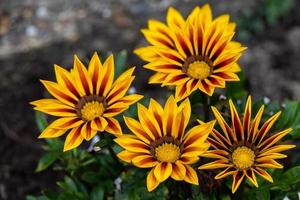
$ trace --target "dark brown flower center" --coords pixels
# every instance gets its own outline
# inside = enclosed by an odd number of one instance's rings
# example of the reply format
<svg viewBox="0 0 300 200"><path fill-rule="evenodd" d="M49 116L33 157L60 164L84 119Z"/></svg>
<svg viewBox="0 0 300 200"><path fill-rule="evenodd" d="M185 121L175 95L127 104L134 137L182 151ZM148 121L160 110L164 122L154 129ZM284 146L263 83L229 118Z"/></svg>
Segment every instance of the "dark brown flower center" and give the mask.
<svg viewBox="0 0 300 200"><path fill-rule="evenodd" d="M85 96L80 99L77 104L75 108L75 109L77 113L78 117L82 118L85 121L90 121L102 115L107 105L105 98L97 95L92 94L92 95Z"/></svg>
<svg viewBox="0 0 300 200"><path fill-rule="evenodd" d="M198 56L191 56L186 59L183 65L182 71L188 75L189 76L196 79L202 80L206 78L212 73L212 69L213 63L208 57L200 55L196 55Z"/></svg>
<svg viewBox="0 0 300 200"><path fill-rule="evenodd" d="M150 143L150 149L151 155L161 162L174 162L179 159L180 156L183 150L183 146L179 140L170 136L164 136Z"/></svg>

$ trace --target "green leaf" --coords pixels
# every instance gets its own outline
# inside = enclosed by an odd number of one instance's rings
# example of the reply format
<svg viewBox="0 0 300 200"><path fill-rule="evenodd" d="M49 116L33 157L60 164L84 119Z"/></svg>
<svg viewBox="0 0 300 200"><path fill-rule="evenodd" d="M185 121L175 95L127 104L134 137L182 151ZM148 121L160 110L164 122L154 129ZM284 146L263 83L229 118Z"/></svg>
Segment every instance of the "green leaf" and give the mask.
<svg viewBox="0 0 300 200"><path fill-rule="evenodd" d="M40 132L44 131L47 126L48 126L48 122L47 122L45 114L41 112L37 111L35 113L35 117L36 123Z"/></svg>
<svg viewBox="0 0 300 200"><path fill-rule="evenodd" d="M300 182L300 166L295 166L297 167L294 167L288 170L284 173L283 174L281 180L285 183L290 185L295 184L299 182Z"/></svg>
<svg viewBox="0 0 300 200"><path fill-rule="evenodd" d="M115 77L117 77L122 74L125 70L126 68L127 56L127 52L126 50L122 50L122 51L118 53L116 58L115 61Z"/></svg>
<svg viewBox="0 0 300 200"><path fill-rule="evenodd" d="M94 147L98 147L102 149L103 148L107 146L107 141L103 139L99 140L101 141L96 142L93 146Z"/></svg>
<svg viewBox="0 0 300 200"><path fill-rule="evenodd" d="M39 161L37 167L35 171L38 172L40 172L46 169L58 159L58 154L50 152L51 153L47 153L42 156Z"/></svg>
<svg viewBox="0 0 300 200"><path fill-rule="evenodd" d="M95 186L92 190L91 194L90 195L90 199L93 200L100 200L104 199L104 191L103 186L102 188L99 184L98 186Z"/></svg>

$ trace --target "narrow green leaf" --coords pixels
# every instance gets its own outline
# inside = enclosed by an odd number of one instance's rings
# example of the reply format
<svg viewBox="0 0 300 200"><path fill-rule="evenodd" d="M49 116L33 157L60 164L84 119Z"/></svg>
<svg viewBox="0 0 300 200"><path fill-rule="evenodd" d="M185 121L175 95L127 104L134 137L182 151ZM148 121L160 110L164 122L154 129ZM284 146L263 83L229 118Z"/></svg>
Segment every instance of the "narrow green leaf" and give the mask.
<svg viewBox="0 0 300 200"><path fill-rule="evenodd" d="M117 77L124 72L126 68L127 56L127 52L126 50L122 50L122 51L118 53L116 58L115 61L115 77Z"/></svg>
<svg viewBox="0 0 300 200"><path fill-rule="evenodd" d="M58 159L58 154L50 152L51 153L47 153L42 156L39 161L37 167L35 171L38 172L40 172L46 169Z"/></svg>
<svg viewBox="0 0 300 200"><path fill-rule="evenodd" d="M35 117L36 123L40 132L41 132L48 126L48 122L47 122L45 114L41 112L37 111L35 113Z"/></svg>
<svg viewBox="0 0 300 200"><path fill-rule="evenodd" d="M98 186L95 186L92 190L90 197L91 200L100 200L104 199L104 190L100 185L96 185Z"/></svg>

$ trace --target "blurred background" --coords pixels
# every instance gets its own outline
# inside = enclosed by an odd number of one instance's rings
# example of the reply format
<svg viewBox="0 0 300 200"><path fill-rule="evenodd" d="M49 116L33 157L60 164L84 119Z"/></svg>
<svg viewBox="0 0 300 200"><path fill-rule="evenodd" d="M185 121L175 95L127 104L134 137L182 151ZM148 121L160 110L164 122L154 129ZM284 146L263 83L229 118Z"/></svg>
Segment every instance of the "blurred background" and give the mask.
<svg viewBox="0 0 300 200"><path fill-rule="evenodd" d="M211 4L214 16L224 13L230 13L232 21L238 22L236 39L249 48L239 61L247 78L247 85L253 96L258 97L264 96L270 99L300 99L300 75L299 71L300 55L300 0L255 0L251 1L233 0L213 0L209 1L193 0L77 0L68 1L62 0L0 0L0 7L0 137L0 199L23 199L26 194L37 194L44 187L54 187L56 179L60 175L50 170L40 173L34 173L37 161L42 153L42 147L43 141L36 138L39 134L34 119L34 112L29 104L30 101L42 98L46 93L38 79L54 80L53 64L58 64L68 68L72 66L73 57L75 53L87 63L94 51L104 54L111 52L117 53L126 48L129 55L128 64L137 66L135 86L138 93L145 93L149 96L158 97L162 94L160 87L147 85L147 79L152 73L142 68L143 63L132 53L133 48L146 44L139 29L147 26L147 20L151 18L165 20L166 11L169 6L173 6L182 12L185 17L196 5L202 5L207 2Z"/></svg>

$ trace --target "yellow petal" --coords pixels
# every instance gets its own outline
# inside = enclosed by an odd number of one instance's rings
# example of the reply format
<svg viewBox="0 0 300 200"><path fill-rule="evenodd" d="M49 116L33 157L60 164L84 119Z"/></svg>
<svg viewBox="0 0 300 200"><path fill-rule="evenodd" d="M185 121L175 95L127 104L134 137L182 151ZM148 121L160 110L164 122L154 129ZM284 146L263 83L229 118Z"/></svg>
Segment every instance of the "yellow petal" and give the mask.
<svg viewBox="0 0 300 200"><path fill-rule="evenodd" d="M160 183L156 178L154 174L154 168L148 173L147 178L147 188L149 192L153 191L159 184Z"/></svg>
<svg viewBox="0 0 300 200"><path fill-rule="evenodd" d="M159 164L155 166L154 170L154 174L156 178L159 182L162 182L166 180L172 173L172 164L167 162L162 162L164 163L159 163Z"/></svg>
<svg viewBox="0 0 300 200"><path fill-rule="evenodd" d="M63 150L64 152L75 148L79 146L82 142L84 138L82 137L80 133L81 131L81 127L75 127L77 128L73 128L67 136L64 144L64 148Z"/></svg>
<svg viewBox="0 0 300 200"><path fill-rule="evenodd" d="M190 166L189 165L185 165L186 169L186 173L185 176L184 181L195 185L199 185L198 178L196 171Z"/></svg>

